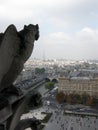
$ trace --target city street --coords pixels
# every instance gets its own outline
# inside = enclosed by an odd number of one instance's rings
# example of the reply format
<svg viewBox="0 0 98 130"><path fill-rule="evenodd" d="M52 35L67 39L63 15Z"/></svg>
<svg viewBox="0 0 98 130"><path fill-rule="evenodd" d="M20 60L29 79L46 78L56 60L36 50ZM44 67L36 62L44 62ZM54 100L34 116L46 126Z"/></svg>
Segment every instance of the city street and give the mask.
<svg viewBox="0 0 98 130"><path fill-rule="evenodd" d="M73 116L63 115L63 112L62 111L58 111L58 112L53 113L53 115L49 121L44 129L45 130L53 130L51 129L56 130L98 130L98 119L97 119L94 117L88 117L82 118L78 116L74 117L76 116Z"/></svg>
<svg viewBox="0 0 98 130"><path fill-rule="evenodd" d="M43 107L40 108L32 111L31 109L30 113L23 117L25 118L29 118L34 116L39 119L40 119L44 116L41 115L41 112L45 112L49 113L51 112L53 113L51 117L47 123L46 122L44 129L42 130L98 130L98 117L93 117L95 116L89 117L91 116L86 116L82 117L78 115L74 116L76 115L65 115L64 113L65 109L70 108L72 108L72 106L71 105L67 105L61 104L63 105L58 104L58 103L55 99L55 94L57 92L52 93L48 93L43 96ZM73 108L77 107L74 105L73 105ZM88 106L87 108L89 108ZM29 130L28 128L27 130Z"/></svg>
<svg viewBox="0 0 98 130"><path fill-rule="evenodd" d="M58 109L57 108L55 112L55 107L54 110L52 106L52 108L47 106L42 107L44 108L40 108L36 110L32 111L30 111L30 113L22 117L25 118L32 118L34 116L39 119L41 119L42 115L41 116L41 112L53 112L53 114L48 122L48 124L47 122L43 130L98 130L98 118L94 117L90 117L88 116L83 118L79 116L74 116L64 115L63 111L64 112L65 111ZM29 130L31 129L26 129Z"/></svg>

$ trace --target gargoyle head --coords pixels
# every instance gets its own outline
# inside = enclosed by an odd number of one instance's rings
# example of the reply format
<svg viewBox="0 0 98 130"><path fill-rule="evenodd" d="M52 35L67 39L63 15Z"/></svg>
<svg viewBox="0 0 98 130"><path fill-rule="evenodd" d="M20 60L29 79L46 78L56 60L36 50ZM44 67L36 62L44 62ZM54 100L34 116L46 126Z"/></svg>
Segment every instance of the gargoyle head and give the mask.
<svg viewBox="0 0 98 130"><path fill-rule="evenodd" d="M39 28L38 24L35 25L31 24L27 25L29 26L25 25L24 28L24 29L26 32L30 32L30 34L35 36L35 40L38 40L39 36Z"/></svg>

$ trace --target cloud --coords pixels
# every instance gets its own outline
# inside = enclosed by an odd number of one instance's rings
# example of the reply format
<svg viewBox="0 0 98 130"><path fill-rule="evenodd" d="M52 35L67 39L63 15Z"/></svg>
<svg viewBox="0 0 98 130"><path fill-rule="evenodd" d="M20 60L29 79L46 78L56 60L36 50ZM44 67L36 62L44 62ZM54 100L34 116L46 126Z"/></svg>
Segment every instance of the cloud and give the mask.
<svg viewBox="0 0 98 130"><path fill-rule="evenodd" d="M98 20L96 16L94 14L98 15L97 14L97 9L98 1L96 0L57 0L40 0L42 1L36 0L14 0L2 0L4 1L0 1L0 17L2 22L10 24L10 23L14 23L19 26L24 23L28 23L32 21L32 23L39 23L40 25L45 24L50 24L52 27L62 29L74 29L78 27L82 26L82 29L84 26L93 25L89 22L95 20L98 22Z"/></svg>
<svg viewBox="0 0 98 130"><path fill-rule="evenodd" d="M9 24L13 23L14 24L19 28L17 29L21 29L21 28L24 24L28 24L32 23L34 24L38 23L40 24L42 20L40 19L43 19L39 16L41 16L42 9L41 6L42 6L41 2L38 2L38 0L35 1L31 0L13 0L15 1L11 0L6 0L3 2L0 1L0 20L1 24L0 25L0 29L4 31L4 27L5 29Z"/></svg>
<svg viewBox="0 0 98 130"><path fill-rule="evenodd" d="M38 53L42 54L39 56L41 57L45 51L45 54L47 58L51 57L56 58L75 59L94 59L98 58L98 54L97 56L98 50L98 30L91 29L91 28L86 27L84 28L78 32L71 34L67 34L63 32L59 32L53 33L48 35L43 38L40 39L39 44L37 44L38 48L35 47L36 56L34 53L35 58L37 56L37 52ZM39 51L38 49L39 47ZM41 52L40 50L41 48Z"/></svg>
<svg viewBox="0 0 98 130"><path fill-rule="evenodd" d="M52 3L49 7L48 9L46 6L46 11L44 12L48 15L46 15L46 20L47 18L49 22L55 26L60 27L64 28L65 29L74 29L78 27L78 29L81 25L81 29L82 28L86 26L92 26L91 22L96 22L94 21L98 22L98 19L95 17L91 15L91 12L95 13L94 14L98 12L97 9L98 1L96 0L92 1L94 0L88 1L90 0L72 0L74 1L70 0L66 0L61 2L60 0L57 2L52 2ZM63 27L62 26L63 24Z"/></svg>
<svg viewBox="0 0 98 130"><path fill-rule="evenodd" d="M97 38L98 34L98 0L39 0L8 0L1 0L0 3L0 28L1 32L4 31L9 24L10 24L14 23L19 31L22 27L23 29L24 24L28 24L32 23L34 24L38 23L40 27L40 38L35 45L34 53L31 55L37 57L42 57L44 52L45 52L46 57L57 57L61 58L63 57L68 59L69 58L78 58L76 59L83 58L87 58L85 59L92 58L98 58L97 54L98 50L98 42Z"/></svg>

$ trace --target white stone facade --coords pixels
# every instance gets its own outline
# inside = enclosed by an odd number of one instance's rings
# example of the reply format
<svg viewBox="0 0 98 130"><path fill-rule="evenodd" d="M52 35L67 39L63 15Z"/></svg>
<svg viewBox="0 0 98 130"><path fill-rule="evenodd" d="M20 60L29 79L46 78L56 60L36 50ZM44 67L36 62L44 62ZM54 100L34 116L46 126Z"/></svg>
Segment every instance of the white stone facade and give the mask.
<svg viewBox="0 0 98 130"><path fill-rule="evenodd" d="M93 79L83 78L79 79L81 78L77 79L79 78L75 79L69 79L64 77L60 77L59 80L59 85L58 90L59 92L62 91L66 94L75 93L82 95L83 93L87 93L88 95L98 97L98 79Z"/></svg>

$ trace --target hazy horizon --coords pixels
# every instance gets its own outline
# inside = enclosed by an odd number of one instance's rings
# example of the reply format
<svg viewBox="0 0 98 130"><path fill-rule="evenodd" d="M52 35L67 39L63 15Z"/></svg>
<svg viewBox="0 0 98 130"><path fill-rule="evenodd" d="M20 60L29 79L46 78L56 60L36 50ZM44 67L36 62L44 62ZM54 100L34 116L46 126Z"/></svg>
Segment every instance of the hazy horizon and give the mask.
<svg viewBox="0 0 98 130"><path fill-rule="evenodd" d="M97 62L98 60L98 59L72 59L60 58L42 58L36 57L38 58L34 57L31 56L29 59L30 60L40 60L44 61L51 60L55 60L53 61L59 60L72 61L82 61L86 62L89 61L93 61Z"/></svg>

